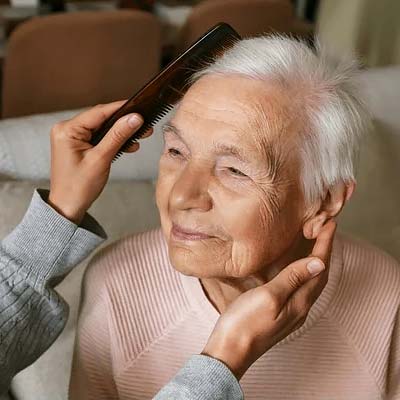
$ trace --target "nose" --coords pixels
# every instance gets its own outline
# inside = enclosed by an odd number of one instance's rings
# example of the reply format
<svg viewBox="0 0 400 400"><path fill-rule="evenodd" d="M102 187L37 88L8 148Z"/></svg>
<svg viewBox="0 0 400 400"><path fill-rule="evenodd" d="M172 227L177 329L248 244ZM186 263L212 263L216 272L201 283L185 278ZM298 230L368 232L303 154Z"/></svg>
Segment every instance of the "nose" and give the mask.
<svg viewBox="0 0 400 400"><path fill-rule="evenodd" d="M176 209L185 210L196 209L202 211L209 211L212 207L212 200L208 191L211 175L205 168L188 164L182 171L178 179L173 186L170 196L170 206Z"/></svg>

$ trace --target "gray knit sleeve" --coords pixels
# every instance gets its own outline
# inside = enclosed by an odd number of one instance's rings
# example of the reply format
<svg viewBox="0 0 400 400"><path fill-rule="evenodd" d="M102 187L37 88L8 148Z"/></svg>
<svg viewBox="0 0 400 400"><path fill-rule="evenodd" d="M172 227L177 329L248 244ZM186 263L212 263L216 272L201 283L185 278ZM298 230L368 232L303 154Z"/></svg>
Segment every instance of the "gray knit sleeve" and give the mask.
<svg viewBox="0 0 400 400"><path fill-rule="evenodd" d="M242 400L244 397L239 383L236 378L226 365L216 359L203 355L193 355L183 367L167 385L163 387L154 398L156 400L166 400L170 399L179 400Z"/></svg>
<svg viewBox="0 0 400 400"><path fill-rule="evenodd" d="M79 226L64 218L46 203L49 191L37 190L34 194L30 205L22 221L0 244L0 394L6 391L14 375L32 363L54 342L65 326L68 316L68 306L53 288L69 273L72 268L86 257L107 237L100 225L87 213Z"/></svg>

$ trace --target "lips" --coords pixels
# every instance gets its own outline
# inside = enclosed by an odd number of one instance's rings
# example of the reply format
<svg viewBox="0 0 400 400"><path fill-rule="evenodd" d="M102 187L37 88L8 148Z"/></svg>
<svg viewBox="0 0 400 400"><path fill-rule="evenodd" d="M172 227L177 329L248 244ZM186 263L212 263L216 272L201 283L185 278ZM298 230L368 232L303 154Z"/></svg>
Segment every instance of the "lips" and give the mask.
<svg viewBox="0 0 400 400"><path fill-rule="evenodd" d="M191 230L187 228L184 228L174 223L173 223L171 231L171 233L176 239L187 240L203 240L208 239L213 237L215 237L204 232L197 230Z"/></svg>

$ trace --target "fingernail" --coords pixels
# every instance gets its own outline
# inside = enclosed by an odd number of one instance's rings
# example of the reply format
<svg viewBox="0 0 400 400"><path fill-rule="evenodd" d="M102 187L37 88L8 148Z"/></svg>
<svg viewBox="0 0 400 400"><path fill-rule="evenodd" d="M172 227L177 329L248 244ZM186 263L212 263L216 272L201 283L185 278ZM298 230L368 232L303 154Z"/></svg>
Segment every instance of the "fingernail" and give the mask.
<svg viewBox="0 0 400 400"><path fill-rule="evenodd" d="M130 116L129 115L128 122L127 120L129 126L132 128L137 128L140 124L141 126L142 120L138 115L134 114Z"/></svg>
<svg viewBox="0 0 400 400"><path fill-rule="evenodd" d="M321 261L317 259L313 259L307 264L307 268L309 272L313 277L317 275L325 269L325 266L322 261Z"/></svg>

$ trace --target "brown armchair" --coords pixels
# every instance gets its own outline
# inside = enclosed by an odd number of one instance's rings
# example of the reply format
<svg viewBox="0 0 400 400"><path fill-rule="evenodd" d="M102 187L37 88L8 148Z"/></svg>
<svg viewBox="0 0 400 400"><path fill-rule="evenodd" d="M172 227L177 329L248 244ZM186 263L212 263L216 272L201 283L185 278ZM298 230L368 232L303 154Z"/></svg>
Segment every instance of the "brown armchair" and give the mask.
<svg viewBox="0 0 400 400"><path fill-rule="evenodd" d="M262 33L272 32L289 33L304 37L308 37L312 35L312 26L296 17L294 11L292 3L288 0L205 0L193 8L182 30L177 48L178 52L188 47L204 32L219 22L226 22L233 26L243 37L249 37L258 35Z"/></svg>
<svg viewBox="0 0 400 400"><path fill-rule="evenodd" d="M119 11L81 12L38 17L22 24L12 33L8 47L4 67L2 117L12 117L75 108L122 99L129 97L160 69L160 27L156 18L149 13L123 10Z"/></svg>

